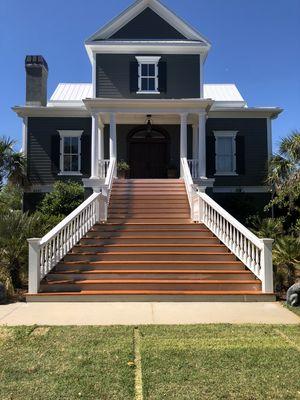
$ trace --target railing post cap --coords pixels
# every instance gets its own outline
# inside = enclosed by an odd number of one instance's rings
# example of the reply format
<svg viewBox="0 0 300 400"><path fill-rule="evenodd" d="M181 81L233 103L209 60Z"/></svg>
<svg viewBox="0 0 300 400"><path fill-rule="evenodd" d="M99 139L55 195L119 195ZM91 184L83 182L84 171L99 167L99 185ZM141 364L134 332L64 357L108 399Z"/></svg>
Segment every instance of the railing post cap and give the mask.
<svg viewBox="0 0 300 400"><path fill-rule="evenodd" d="M273 243L274 241L274 239L270 238L261 238L261 241L264 243L268 244L269 243Z"/></svg>
<svg viewBox="0 0 300 400"><path fill-rule="evenodd" d="M40 242L41 238L30 238L26 240L29 241L27 242L32 244Z"/></svg>

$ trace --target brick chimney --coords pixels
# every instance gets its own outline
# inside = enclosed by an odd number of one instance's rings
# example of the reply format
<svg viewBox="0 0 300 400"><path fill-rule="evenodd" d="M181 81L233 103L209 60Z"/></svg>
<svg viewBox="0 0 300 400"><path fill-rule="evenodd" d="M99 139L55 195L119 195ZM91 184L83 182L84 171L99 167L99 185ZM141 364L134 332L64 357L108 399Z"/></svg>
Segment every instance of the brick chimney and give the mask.
<svg viewBox="0 0 300 400"><path fill-rule="evenodd" d="M35 106L47 106L47 89L48 67L46 60L40 55L29 55L25 57L26 80L26 105Z"/></svg>

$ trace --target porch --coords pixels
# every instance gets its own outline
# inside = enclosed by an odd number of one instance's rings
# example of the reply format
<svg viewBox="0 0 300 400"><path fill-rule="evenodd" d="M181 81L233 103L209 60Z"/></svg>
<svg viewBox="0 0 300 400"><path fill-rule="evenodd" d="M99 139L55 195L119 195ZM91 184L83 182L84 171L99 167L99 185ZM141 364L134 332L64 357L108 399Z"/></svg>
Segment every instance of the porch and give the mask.
<svg viewBox="0 0 300 400"><path fill-rule="evenodd" d="M174 100L159 99L155 100L143 99L139 100L99 99L88 99L84 101L86 107L92 116L91 165L91 174L90 179L84 181L86 186L95 188L102 184L106 176L110 159L124 160L131 167L127 177L134 179L163 179L184 177L180 159L187 158L193 179L197 180L203 187L212 186L213 180L206 178L206 122L207 114L212 104L211 100L188 99Z"/></svg>

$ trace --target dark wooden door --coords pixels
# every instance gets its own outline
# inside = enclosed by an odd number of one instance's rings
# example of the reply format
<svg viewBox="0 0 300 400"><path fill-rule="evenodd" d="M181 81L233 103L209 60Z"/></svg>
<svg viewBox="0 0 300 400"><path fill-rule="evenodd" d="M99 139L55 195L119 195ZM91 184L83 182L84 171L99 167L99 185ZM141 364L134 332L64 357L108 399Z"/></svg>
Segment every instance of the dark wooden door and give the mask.
<svg viewBox="0 0 300 400"><path fill-rule="evenodd" d="M131 178L148 179L159 179L167 177L167 143L164 142L146 141L144 142L132 142L129 144L130 148L130 174Z"/></svg>

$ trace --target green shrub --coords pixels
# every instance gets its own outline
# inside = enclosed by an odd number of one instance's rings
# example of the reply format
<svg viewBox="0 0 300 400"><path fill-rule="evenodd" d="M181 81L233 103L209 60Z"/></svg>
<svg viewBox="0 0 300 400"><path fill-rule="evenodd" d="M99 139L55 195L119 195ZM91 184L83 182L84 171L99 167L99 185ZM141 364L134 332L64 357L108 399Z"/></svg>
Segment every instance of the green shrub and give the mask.
<svg viewBox="0 0 300 400"><path fill-rule="evenodd" d="M76 182L68 181L66 182L58 181L54 183L52 192L47 194L41 202L38 208L39 211L44 214L50 216L67 216L83 202L84 198L84 190L83 186Z"/></svg>

